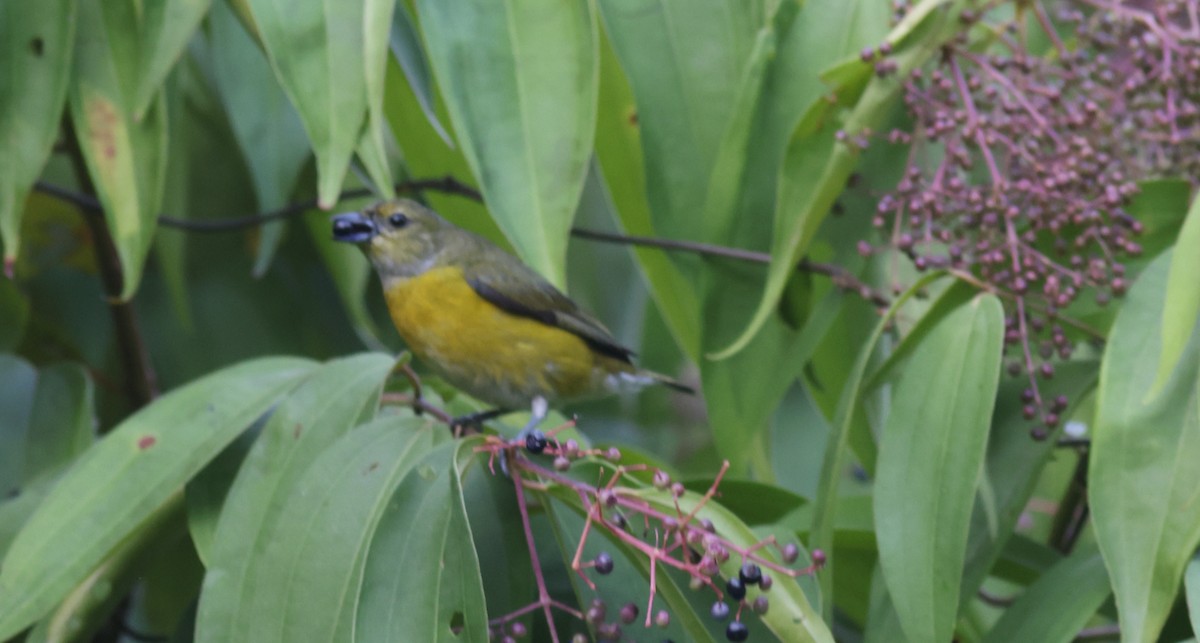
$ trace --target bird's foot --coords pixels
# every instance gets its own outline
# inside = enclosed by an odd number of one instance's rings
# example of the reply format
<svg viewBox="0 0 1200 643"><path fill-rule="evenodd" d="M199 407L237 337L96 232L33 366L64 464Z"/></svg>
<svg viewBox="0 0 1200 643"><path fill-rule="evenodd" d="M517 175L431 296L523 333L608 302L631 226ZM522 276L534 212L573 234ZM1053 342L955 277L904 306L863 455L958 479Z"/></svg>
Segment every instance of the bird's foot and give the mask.
<svg viewBox="0 0 1200 643"><path fill-rule="evenodd" d="M477 432L481 430L484 423L488 421L509 413L510 409L497 408L476 412L456 417L451 420L451 426L457 429L471 429Z"/></svg>
<svg viewBox="0 0 1200 643"><path fill-rule="evenodd" d="M512 448L518 448L523 447L531 453L539 454L544 451L549 442L548 437L537 428L548 414L548 402L541 396L534 398L531 404L531 416L529 421L518 433L514 439L508 442L510 448L501 453L500 460L501 471L507 476L511 477L508 465L508 451Z"/></svg>

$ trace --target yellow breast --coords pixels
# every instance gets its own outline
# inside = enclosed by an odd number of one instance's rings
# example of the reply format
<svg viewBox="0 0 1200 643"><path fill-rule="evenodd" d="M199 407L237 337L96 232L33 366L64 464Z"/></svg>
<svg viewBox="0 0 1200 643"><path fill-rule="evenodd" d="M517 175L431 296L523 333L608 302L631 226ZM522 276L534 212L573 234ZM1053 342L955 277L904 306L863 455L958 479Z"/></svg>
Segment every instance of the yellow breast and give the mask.
<svg viewBox="0 0 1200 643"><path fill-rule="evenodd" d="M410 348L422 361L452 384L477 398L504 408L523 408L537 395L551 401L583 397L605 392L605 376L628 370L627 365L592 351L581 338L564 330L505 312L479 296L465 279L460 268L441 266L409 279L394 279L385 285L385 295L391 316L399 332Z"/></svg>

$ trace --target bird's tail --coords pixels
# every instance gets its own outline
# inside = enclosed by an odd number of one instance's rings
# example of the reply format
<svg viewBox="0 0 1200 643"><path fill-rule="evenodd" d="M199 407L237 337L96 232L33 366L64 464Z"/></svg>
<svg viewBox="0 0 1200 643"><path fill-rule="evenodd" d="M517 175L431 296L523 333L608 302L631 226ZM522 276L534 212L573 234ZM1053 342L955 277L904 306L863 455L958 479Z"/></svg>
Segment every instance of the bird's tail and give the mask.
<svg viewBox="0 0 1200 643"><path fill-rule="evenodd" d="M664 385L674 390L691 395L695 395L696 391L694 388L668 376L650 371L642 370L639 374L653 380L654 383Z"/></svg>

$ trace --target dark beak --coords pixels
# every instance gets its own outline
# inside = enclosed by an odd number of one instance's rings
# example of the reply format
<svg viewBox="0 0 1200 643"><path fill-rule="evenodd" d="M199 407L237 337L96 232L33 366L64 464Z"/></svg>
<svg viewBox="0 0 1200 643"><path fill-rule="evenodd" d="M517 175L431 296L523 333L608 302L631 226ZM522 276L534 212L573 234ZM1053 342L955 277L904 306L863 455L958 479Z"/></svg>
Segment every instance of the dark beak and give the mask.
<svg viewBox="0 0 1200 643"><path fill-rule="evenodd" d="M367 242L377 234L377 228L370 218L358 212L351 212L337 215L333 218L332 235L335 241L359 244Z"/></svg>

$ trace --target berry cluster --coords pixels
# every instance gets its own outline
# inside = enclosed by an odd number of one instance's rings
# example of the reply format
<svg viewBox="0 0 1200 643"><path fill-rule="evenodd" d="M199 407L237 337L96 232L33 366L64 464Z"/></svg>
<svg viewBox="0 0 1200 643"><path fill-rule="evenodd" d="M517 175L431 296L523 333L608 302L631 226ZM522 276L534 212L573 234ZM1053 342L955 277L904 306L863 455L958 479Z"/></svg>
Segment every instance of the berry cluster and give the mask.
<svg viewBox="0 0 1200 643"><path fill-rule="evenodd" d="M884 244L859 243L862 255L893 249L909 258L918 271L943 268L1001 295L1007 303L1005 346L1011 355L1008 372L1030 378L1023 396L1025 416L1042 424L1033 434L1040 437L1058 425L1069 401L1061 396L1045 400L1038 381L1054 377L1056 361L1070 358L1082 328L1062 312L1087 293L1101 306L1127 290L1126 259L1142 253L1137 238L1144 226L1125 210L1140 180L1153 174L1194 173L1199 169L1200 27L1197 23L1197 0L1158 2L1151 11L1098 0L1078 0L1059 16L1077 29L1079 48L1069 50L1040 2L1015 2L1006 22L985 25L986 14L965 12L963 34L945 48L929 68L915 70L905 83L905 102L913 121L912 131L891 131L889 141L910 146L909 162L895 189L881 197L871 222L888 238ZM1038 24L1049 42L1048 51L1032 51L1027 24ZM882 76L893 72L882 49L862 53Z"/></svg>
<svg viewBox="0 0 1200 643"><path fill-rule="evenodd" d="M1113 0L1077 0L1059 14L1065 23L1074 25L1077 38L1094 54L1093 67L1121 136L1117 140L1121 156L1132 161L1138 173L1145 176L1200 177L1200 0L1158 0L1154 2L1124 3Z"/></svg>
<svg viewBox="0 0 1200 643"><path fill-rule="evenodd" d="M781 544L772 536L745 547L723 536L711 519L701 517L705 506L715 495L730 464L726 462L702 498L689 497L683 485L664 472L640 464L618 465L621 455L617 449L583 449L573 439L560 443L552 437L563 426L547 435L535 430L518 445L491 436L478 450L489 453L493 459L506 457L523 507L523 487L543 488L547 485L561 485L578 495L587 517L571 567L594 592L598 588L588 571L602 576L610 574L616 565L612 554L602 551L588 561L583 558L588 539L597 530L648 560L650 569L649 597L641 627L666 628L671 622L670 613L653 607L657 592L656 577L662 565L688 574L692 590L710 589L716 596L710 616L726 624L726 637L731 641L747 641L751 630L742 617L744 610L764 615L771 605L766 595L779 575L790 578L815 572L824 562L824 554L818 550L811 552L812 564L799 570L791 567L800 557L800 548L793 543ZM490 622L493 637L502 640L521 638L527 629L514 619L540 607L562 610L589 625L600 641L623 640L623 628L633 625L643 612L633 602L612 610L598 597L582 612L546 598ZM611 474L601 487L564 475L581 458L600 465ZM526 453L553 457L552 469L517 454L515 446L523 447ZM732 559L741 563L739 570L720 585L722 567ZM574 643L588 640L585 634L575 634ZM777 557L765 555L770 548L776 550Z"/></svg>

